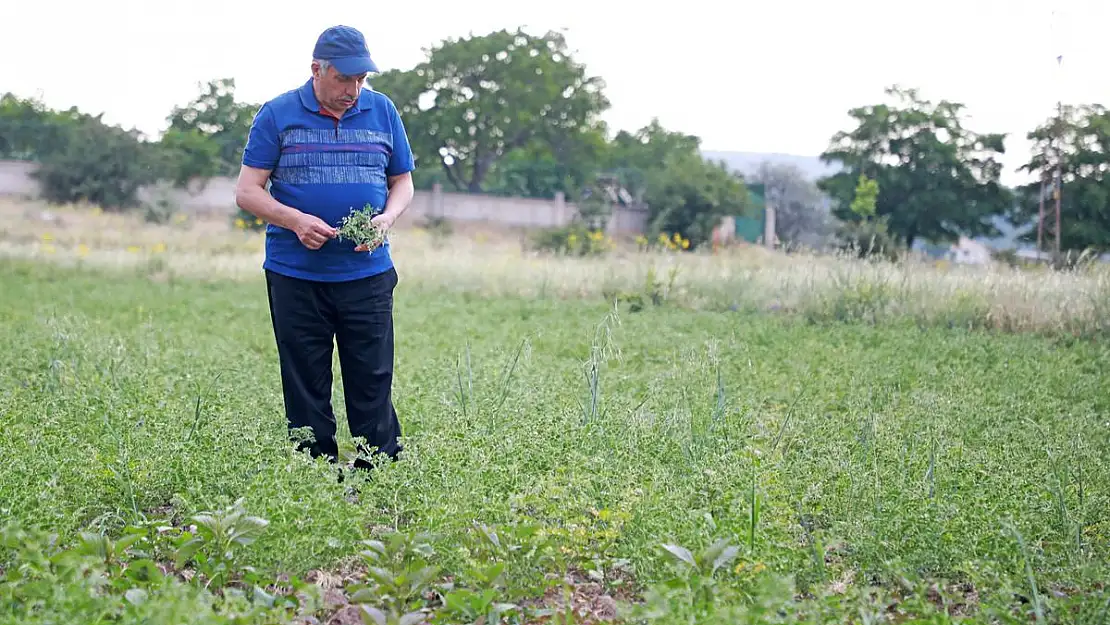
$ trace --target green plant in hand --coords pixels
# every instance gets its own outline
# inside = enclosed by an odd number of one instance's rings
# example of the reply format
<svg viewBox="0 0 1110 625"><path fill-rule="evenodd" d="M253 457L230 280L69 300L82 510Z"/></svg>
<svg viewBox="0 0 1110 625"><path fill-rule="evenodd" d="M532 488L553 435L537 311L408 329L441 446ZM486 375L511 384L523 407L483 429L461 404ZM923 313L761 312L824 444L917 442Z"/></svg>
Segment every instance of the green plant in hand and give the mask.
<svg viewBox="0 0 1110 625"><path fill-rule="evenodd" d="M385 242L386 236L385 231L372 221L377 212L368 204L362 209L353 211L342 220L338 232L339 239L353 241L359 246L365 245L371 252Z"/></svg>

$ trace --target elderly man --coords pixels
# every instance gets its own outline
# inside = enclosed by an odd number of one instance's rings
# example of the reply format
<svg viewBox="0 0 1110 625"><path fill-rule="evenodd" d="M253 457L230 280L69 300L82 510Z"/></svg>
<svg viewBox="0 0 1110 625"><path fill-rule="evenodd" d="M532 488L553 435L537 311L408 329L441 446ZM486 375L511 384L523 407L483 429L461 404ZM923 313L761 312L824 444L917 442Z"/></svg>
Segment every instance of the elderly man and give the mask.
<svg viewBox="0 0 1110 625"><path fill-rule="evenodd" d="M270 313L277 346L285 411L289 429L310 428L313 440L297 447L337 462L336 421L331 404L333 339L338 349L348 423L352 436L366 439L355 468L369 468L373 465L362 457L378 452L395 459L401 451L401 428L391 397L394 353L393 294L398 278L387 243L372 251L337 237L337 228L349 211L370 205L378 213L372 221L388 230L405 210L414 195L411 173L415 163L399 112L389 97L362 87L367 76L378 71L361 33L352 27L336 26L321 33L315 46L309 81L263 104L253 120L236 189L236 204L267 222L264 265Z"/></svg>

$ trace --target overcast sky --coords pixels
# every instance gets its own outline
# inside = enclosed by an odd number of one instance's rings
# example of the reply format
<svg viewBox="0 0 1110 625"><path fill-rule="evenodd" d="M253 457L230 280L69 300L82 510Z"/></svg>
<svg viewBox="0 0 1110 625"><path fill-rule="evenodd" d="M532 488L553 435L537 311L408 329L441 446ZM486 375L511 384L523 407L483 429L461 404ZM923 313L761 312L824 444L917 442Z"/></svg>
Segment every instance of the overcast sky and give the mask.
<svg viewBox="0 0 1110 625"><path fill-rule="evenodd" d="M380 67L407 69L423 59L423 48L442 39L501 28L565 29L570 45L591 73L604 77L613 108L605 117L616 128L635 129L657 115L666 127L701 135L705 149L819 154L832 133L845 127L847 108L881 100L883 87L893 83L919 88L926 97L955 99L968 105L973 130L1010 132L1007 179L1029 153L1023 134L1053 112L1056 101L1110 103L1110 43L1105 34L1110 18L1110 0L764 0L688 0L656 6L640 1L566 0L557 3L496 0L349 3L215 0L102 0L97 2L11 1L0 24L0 90L42 97L49 106L105 113L105 120L157 134L171 108L196 96L199 83L218 77L235 77L241 99L259 102L304 82L315 37L326 27L340 22L361 28Z"/></svg>

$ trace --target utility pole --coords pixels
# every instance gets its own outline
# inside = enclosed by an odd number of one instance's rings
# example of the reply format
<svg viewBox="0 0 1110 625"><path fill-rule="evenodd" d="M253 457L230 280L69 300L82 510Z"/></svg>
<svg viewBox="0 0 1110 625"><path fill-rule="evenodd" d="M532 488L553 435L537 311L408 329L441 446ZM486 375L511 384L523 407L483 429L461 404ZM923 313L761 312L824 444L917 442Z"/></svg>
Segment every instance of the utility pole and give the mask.
<svg viewBox="0 0 1110 625"><path fill-rule="evenodd" d="M1057 91L1057 116L1051 132L1050 144L1054 147L1053 162L1054 168L1052 186L1055 213L1053 259L1053 263L1058 263L1061 251L1061 210L1063 181L1062 172L1064 125L1061 93L1063 86L1062 64L1063 52L1061 51L1056 55L1057 66L1055 91ZM1049 175L1049 164L1046 160L1041 184L1042 188L1039 224L1038 229L1038 253L1040 253L1043 239L1044 205L1045 178ZM1051 15L1054 47L1062 45L1063 41L1062 35L1057 31L1058 19L1057 11L1053 8ZM1051 151L1046 149L1046 159Z"/></svg>
<svg viewBox="0 0 1110 625"><path fill-rule="evenodd" d="M1061 164L1063 153L1061 145L1062 139L1062 127L1063 123L1062 114L1062 104L1058 100L1058 114L1056 128L1056 148L1057 152L1055 182L1055 242L1054 259L1058 261L1060 255L1061 241L1061 207L1062 185L1062 169ZM1063 57L1058 57L1058 61Z"/></svg>
<svg viewBox="0 0 1110 625"><path fill-rule="evenodd" d="M1054 238L1053 255L1054 262L1059 260L1061 245L1061 203L1062 199L1063 121L1062 101L1058 97L1057 108L1057 116L1052 126L1050 144L1051 148L1046 148L1045 153L1044 169L1042 170L1038 217L1037 248L1038 254L1044 252L1045 196L1047 179L1052 176L1051 189L1054 202L1055 220L1053 231ZM1058 68L1062 65L1062 55L1057 56ZM1048 171L1052 166L1053 172Z"/></svg>
<svg viewBox="0 0 1110 625"><path fill-rule="evenodd" d="M1038 257L1043 251L1043 241L1045 201L1046 182L1047 174L1042 170L1039 198L1039 210L1037 236L1037 249Z"/></svg>

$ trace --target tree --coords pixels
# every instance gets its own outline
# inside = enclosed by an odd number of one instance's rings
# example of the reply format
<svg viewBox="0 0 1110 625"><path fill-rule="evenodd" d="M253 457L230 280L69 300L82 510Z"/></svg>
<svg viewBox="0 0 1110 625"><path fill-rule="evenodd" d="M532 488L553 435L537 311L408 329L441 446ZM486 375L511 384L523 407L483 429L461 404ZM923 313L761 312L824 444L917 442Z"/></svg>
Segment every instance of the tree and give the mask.
<svg viewBox="0 0 1110 625"><path fill-rule="evenodd" d="M483 185L484 191L491 194L551 199L558 192L562 192L569 201L577 201L594 182L599 164L607 147L605 136L599 130L570 137L536 138L524 147L509 152L492 168Z"/></svg>
<svg viewBox="0 0 1110 625"><path fill-rule="evenodd" d="M221 157L221 145L197 129L187 130L170 129L164 133L159 143L161 162L161 169L163 176L179 188L188 188L191 181L198 180L205 184L212 177L226 171L228 167Z"/></svg>
<svg viewBox="0 0 1110 625"><path fill-rule="evenodd" d="M842 219L859 219L849 208L859 176L864 175L878 183L880 191L876 204L876 215L888 217L890 231L910 248L919 237L938 242L952 241L960 236L997 235L990 217L1007 213L1013 196L999 181L1002 166L997 158L1004 153L1004 134L978 134L965 128L961 120L963 105L945 100L935 103L920 98L916 90L890 87L885 92L897 102L853 108L849 113L856 122L854 130L837 132L821 157L825 163L838 162L841 166L841 171L818 182L818 188L830 195L837 203L835 214Z"/></svg>
<svg viewBox="0 0 1110 625"><path fill-rule="evenodd" d="M130 208L138 204L137 193L138 189L157 180L161 173L161 167L150 167L148 163L157 162L154 145L143 140L139 132L106 125L99 115L85 121L65 126L64 149L50 152L39 159L40 167L31 175L41 182L44 199L54 203L71 203L84 201L109 209Z"/></svg>
<svg viewBox="0 0 1110 625"><path fill-rule="evenodd" d="M1110 251L1110 111L1100 105L1062 106L1060 112L1027 134L1027 138L1033 143L1031 159L1018 170L1034 174L1037 181L1019 188L1020 201L1016 202L1009 220L1016 225L1024 225L1039 218L1041 181L1045 182L1045 210L1044 239L1050 249L1055 235L1055 197L1052 193L1058 164L1062 181L1061 210L1061 251L1088 249L1099 251ZM1038 233L1035 228L1022 238L1035 241Z"/></svg>
<svg viewBox="0 0 1110 625"><path fill-rule="evenodd" d="M538 141L551 145L593 140L599 128L597 116L609 107L600 78L587 76L584 66L573 61L562 35L551 31L540 37L517 31L500 30L486 35L447 40L426 53L428 58L410 71L391 70L373 78L374 88L391 97L404 118L419 167L431 165L443 171L447 180L459 190L481 192L492 169L512 153Z"/></svg>
<svg viewBox="0 0 1110 625"><path fill-rule="evenodd" d="M752 181L763 185L775 209L776 236L782 241L820 247L833 235L836 228L836 221L829 212L822 208L823 197L816 185L804 175L801 169L792 164L763 161Z"/></svg>
<svg viewBox="0 0 1110 625"><path fill-rule="evenodd" d="M695 248L710 239L713 230L725 216L746 214L752 210L752 201L742 180L727 169L723 162L710 162L698 155L679 154L665 158L663 167L652 175L648 182L645 196L649 209L649 225L654 234L672 234L677 232Z"/></svg>
<svg viewBox="0 0 1110 625"><path fill-rule="evenodd" d="M219 147L217 151L220 161L220 169L227 175L237 174L252 121L260 105L237 102L234 97L235 79L226 78L211 81L202 89L202 93L183 107L175 107L167 119L169 126L167 133L175 131L188 133L194 132L211 140ZM194 142L190 153L198 152ZM181 147L182 141L174 141L175 146Z"/></svg>
<svg viewBox="0 0 1110 625"><path fill-rule="evenodd" d="M48 108L39 100L30 98L24 99L6 92L0 99L0 158L34 161L39 161L49 155L64 152L72 130L80 125L96 121L92 116L80 112L75 107L64 111L55 111Z"/></svg>
<svg viewBox="0 0 1110 625"><path fill-rule="evenodd" d="M617 176L623 186L630 191L637 201L641 200L646 192L648 182L654 173L662 171L669 158L700 158L700 140L697 136L665 129L655 117L649 124L632 133L623 130L617 133L607 149L607 153L601 167L605 170Z"/></svg>

